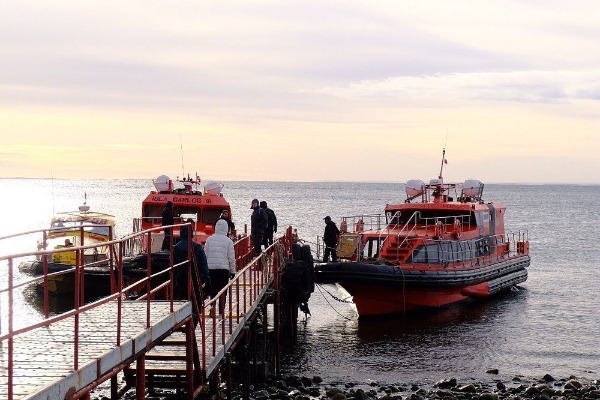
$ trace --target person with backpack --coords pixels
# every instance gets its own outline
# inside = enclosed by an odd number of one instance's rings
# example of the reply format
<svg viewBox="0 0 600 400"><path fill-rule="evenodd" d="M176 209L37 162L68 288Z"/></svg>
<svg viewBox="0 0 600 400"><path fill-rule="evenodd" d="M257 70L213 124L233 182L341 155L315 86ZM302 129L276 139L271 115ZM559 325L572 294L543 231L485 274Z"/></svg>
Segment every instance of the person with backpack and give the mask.
<svg viewBox="0 0 600 400"><path fill-rule="evenodd" d="M262 252L262 244L264 235L268 225L268 218L265 210L259 207L259 202L256 198L252 200L251 207L253 211L251 217L251 237L256 256L259 256Z"/></svg>
<svg viewBox="0 0 600 400"><path fill-rule="evenodd" d="M263 238L262 245L266 248L273 244L273 238L274 232L277 232L277 219L275 214L273 210L267 207L267 201L260 201L260 208L266 212L268 221L264 236Z"/></svg>

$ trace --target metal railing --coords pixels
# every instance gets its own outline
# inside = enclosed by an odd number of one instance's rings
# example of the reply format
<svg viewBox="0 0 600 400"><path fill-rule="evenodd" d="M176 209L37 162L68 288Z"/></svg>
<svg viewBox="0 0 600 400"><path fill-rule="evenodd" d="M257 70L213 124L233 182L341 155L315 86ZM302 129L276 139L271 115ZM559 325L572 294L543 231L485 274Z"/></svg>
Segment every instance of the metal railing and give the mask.
<svg viewBox="0 0 600 400"><path fill-rule="evenodd" d="M0 349L4 348L7 371L8 400L13 400L14 361L14 341L18 337L68 319L74 319L72 334L74 338L71 370L76 371L80 368L79 335L79 318L82 313L110 302L117 302L116 340L113 346L120 346L122 341L122 312L123 302L132 293L145 292L136 300L146 302L146 328L150 327L152 309L150 303L157 297L168 300L170 312L174 311L174 268L187 268L187 276L192 276L192 246L188 244L188 258L180 263L174 264L173 249L170 253L168 268L153 273L151 256L146 258L146 275L125 286L124 271L124 259L130 255L131 243L140 242L150 248L152 235L162 231L163 227L157 227L125 236L96 246L107 246L109 250L107 272L110 276L110 294L86 304L84 295L85 271L91 265L83 263L83 252L96 247L92 245L11 254L0 257L0 268L6 268L6 281L0 287ZM193 307L196 311L200 320L200 343L195 344L202 349L201 369L206 372L208 355L216 356L218 351L225 351L225 345L247 314L257 307L257 301L271 286L277 293L279 288L279 271L290 256L293 236L290 226L283 236L278 239L256 259L249 237L244 237L235 243L237 274L213 299L194 301ZM17 327L15 311L16 291L31 285L42 285L44 317L39 321ZM48 288L48 281L64 274L74 274L73 309L51 316L49 312L50 298ZM39 276L16 280L15 267L19 260L33 257L42 261L44 272ZM67 270L53 273L48 271L48 261L54 253L76 251L76 264ZM218 301L225 301L228 308L227 316L221 319L216 316L208 316L204 310L215 309ZM45 237L49 229L41 229L0 237L0 241L40 233ZM188 280L188 299L194 300L192 282ZM207 336L207 322L212 324L211 334ZM111 376L98 377L99 384ZM221 330L221 335L216 335L217 330Z"/></svg>

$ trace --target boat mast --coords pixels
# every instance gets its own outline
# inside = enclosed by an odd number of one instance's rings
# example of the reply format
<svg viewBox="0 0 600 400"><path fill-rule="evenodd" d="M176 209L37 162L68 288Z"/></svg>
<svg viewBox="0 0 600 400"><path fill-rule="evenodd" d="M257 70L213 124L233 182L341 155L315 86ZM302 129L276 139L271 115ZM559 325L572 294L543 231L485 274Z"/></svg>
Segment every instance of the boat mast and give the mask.
<svg viewBox="0 0 600 400"><path fill-rule="evenodd" d="M443 151L441 163L440 170L438 178L441 179L443 179L443 168L445 163L447 163L445 157L445 148L444 146Z"/></svg>

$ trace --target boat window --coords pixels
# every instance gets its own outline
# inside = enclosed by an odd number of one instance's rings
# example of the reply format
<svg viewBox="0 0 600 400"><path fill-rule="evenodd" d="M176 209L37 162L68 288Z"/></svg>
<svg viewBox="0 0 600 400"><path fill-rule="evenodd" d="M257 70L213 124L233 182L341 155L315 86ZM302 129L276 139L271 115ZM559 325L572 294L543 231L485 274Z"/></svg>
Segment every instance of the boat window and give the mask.
<svg viewBox="0 0 600 400"><path fill-rule="evenodd" d="M109 227L97 226L96 226L89 228L85 228L85 231L88 231L94 234L105 236L109 236Z"/></svg>
<svg viewBox="0 0 600 400"><path fill-rule="evenodd" d="M202 222L209 224L214 225L221 215L223 208L221 207L210 207L208 208L204 208L202 218ZM231 216L231 211L230 214Z"/></svg>
<svg viewBox="0 0 600 400"><path fill-rule="evenodd" d="M373 259L378 258L380 250L382 246L385 239L384 237L374 237L368 239L365 243L362 249L361 255L362 259Z"/></svg>
<svg viewBox="0 0 600 400"><path fill-rule="evenodd" d="M143 218L145 222L156 223L160 223L162 219L162 210L164 209L164 205L156 204L148 204L144 205L143 214Z"/></svg>
<svg viewBox="0 0 600 400"><path fill-rule="evenodd" d="M490 213L486 211L486 212L475 213L475 217L477 224L477 226L483 226L485 222L489 222L490 220Z"/></svg>

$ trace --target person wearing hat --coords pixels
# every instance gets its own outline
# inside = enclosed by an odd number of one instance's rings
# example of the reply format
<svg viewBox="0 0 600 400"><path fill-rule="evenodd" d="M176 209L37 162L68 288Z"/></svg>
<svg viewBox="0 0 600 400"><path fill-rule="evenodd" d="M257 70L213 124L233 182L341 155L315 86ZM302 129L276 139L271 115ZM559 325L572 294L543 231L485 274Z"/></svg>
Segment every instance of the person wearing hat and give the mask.
<svg viewBox="0 0 600 400"><path fill-rule="evenodd" d="M323 262L329 262L329 256L331 255L331 262L337 262L337 253L336 249L340 232L335 223L332 221L330 216L326 216L324 219L326 225L324 232L323 239L325 246Z"/></svg>
<svg viewBox="0 0 600 400"><path fill-rule="evenodd" d="M253 211L251 217L251 237L256 257L262 253L262 244L264 235L268 225L268 218L265 210L259 207L259 202L256 198L252 200L251 207Z"/></svg>

